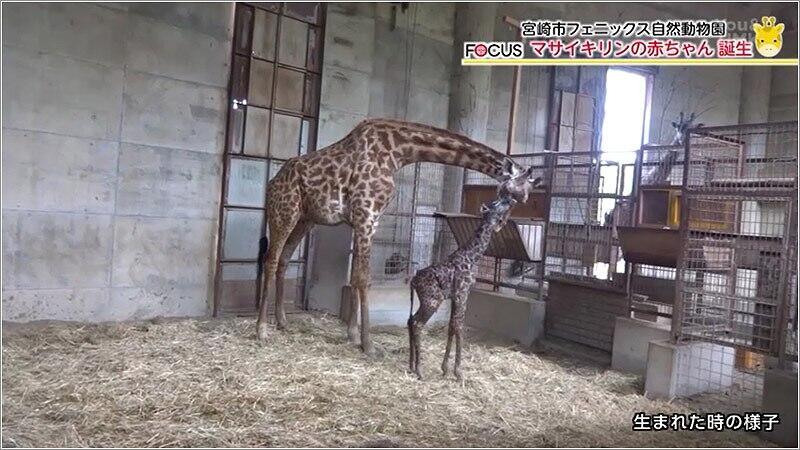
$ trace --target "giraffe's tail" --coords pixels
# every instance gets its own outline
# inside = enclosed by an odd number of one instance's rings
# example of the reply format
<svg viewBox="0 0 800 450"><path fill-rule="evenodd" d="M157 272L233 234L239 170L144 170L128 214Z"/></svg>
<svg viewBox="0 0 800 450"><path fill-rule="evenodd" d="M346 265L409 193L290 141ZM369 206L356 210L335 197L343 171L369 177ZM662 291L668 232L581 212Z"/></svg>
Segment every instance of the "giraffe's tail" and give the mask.
<svg viewBox="0 0 800 450"><path fill-rule="evenodd" d="M261 275L263 271L264 265L265 260L267 255L269 244L269 240L266 235L260 239L259 244L259 250L257 262L257 271L258 275Z"/></svg>
<svg viewBox="0 0 800 450"><path fill-rule="evenodd" d="M409 318L407 323L409 327L411 326L413 315L414 292L413 282L409 283L410 295L410 303Z"/></svg>

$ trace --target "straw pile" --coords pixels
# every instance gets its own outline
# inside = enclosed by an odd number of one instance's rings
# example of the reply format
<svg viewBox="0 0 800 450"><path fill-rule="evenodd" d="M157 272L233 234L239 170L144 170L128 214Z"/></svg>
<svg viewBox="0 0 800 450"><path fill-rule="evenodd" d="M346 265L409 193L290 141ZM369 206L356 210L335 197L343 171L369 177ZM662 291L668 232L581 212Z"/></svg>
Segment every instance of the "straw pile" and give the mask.
<svg viewBox="0 0 800 450"><path fill-rule="evenodd" d="M335 319L309 314L292 315L288 332L273 332L269 345L256 342L253 319L157 321L108 325L55 325L5 334L3 344L3 446L209 447L218 446L363 446L384 447L429 446L764 446L763 442L745 433L665 432L631 432L631 419L634 411L659 412L687 411L685 406L647 400L641 396L638 378L552 356L536 356L511 347L469 342L465 349L464 383L441 379L439 369L444 343L441 327L424 337L424 382L406 373L407 337L403 328L393 328L373 333L381 355L370 360L345 341L343 328Z"/></svg>

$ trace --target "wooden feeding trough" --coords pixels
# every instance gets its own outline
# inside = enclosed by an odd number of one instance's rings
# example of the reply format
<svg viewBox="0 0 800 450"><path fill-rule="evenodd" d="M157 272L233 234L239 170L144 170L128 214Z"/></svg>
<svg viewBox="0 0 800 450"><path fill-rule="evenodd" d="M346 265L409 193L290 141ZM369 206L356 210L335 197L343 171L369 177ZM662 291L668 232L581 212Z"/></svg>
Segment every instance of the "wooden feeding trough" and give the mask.
<svg viewBox="0 0 800 450"><path fill-rule="evenodd" d="M485 253L486 256L527 262L538 262L542 260L542 245L544 222L530 219L509 219L501 230L494 234ZM459 247L463 246L474 237L476 231L483 221L481 216L462 213L448 213L436 212L434 216L444 218L453 234Z"/></svg>
<svg viewBox="0 0 800 450"><path fill-rule="evenodd" d="M625 227L619 226L617 231L623 254L626 261L634 263L676 268L681 246L679 231L675 229L659 229L644 227Z"/></svg>

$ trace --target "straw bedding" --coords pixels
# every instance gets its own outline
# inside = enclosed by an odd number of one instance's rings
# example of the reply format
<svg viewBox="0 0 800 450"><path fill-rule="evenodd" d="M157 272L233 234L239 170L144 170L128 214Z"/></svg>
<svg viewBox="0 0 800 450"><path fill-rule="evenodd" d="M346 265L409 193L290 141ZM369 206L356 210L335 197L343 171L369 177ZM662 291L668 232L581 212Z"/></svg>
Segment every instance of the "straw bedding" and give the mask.
<svg viewBox="0 0 800 450"><path fill-rule="evenodd" d="M3 344L3 446L148 446L210 447L215 446L367 446L377 447L450 446L504 447L509 446L761 446L766 444L752 435L741 433L683 432L632 432L631 419L634 412L687 412L687 406L647 400L642 395L638 378L552 355L534 355L517 348L467 340L463 365L465 382L442 378L439 369L445 341L441 326L423 337L423 382L405 372L408 343L404 328L377 329L373 336L380 355L369 359L345 340L343 328L336 319L310 314L292 315L288 332L273 331L269 344L263 345L254 340L254 319L156 321L106 325L54 325L5 333Z"/></svg>

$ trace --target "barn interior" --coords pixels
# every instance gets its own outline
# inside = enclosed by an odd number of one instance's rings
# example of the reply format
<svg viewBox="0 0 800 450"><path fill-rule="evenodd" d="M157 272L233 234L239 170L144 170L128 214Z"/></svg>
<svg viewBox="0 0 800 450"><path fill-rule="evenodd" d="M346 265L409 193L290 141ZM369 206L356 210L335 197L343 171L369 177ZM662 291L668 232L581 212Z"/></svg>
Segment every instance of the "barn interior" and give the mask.
<svg viewBox="0 0 800 450"><path fill-rule="evenodd" d="M449 446L704 447L797 445L797 172L798 66L554 66L484 67L460 65L464 41L515 40L523 18L549 18L587 22L636 20L725 19L730 33L750 37L752 20L773 15L785 24L783 52L797 56L797 3L677 3L338 3L3 3L2 10L2 202L3 446ZM421 123L460 133L507 155L545 181L498 232L480 262L465 314L469 335L462 383L440 378L438 368L451 309L445 303L434 316L426 340L425 381L406 373L409 280L417 270L442 260L475 234L481 204L496 197L496 181L475 171L432 163L409 164L395 175L397 194L379 222L371 253L370 313L379 354L368 358L348 342L341 321L350 315L352 231L348 225L316 226L291 257L285 277L290 328L272 331L266 344L255 341L255 314L260 300L267 185L289 159L319 150L341 139L364 119L378 117ZM631 431L632 416L640 411L662 414L776 412L782 417L774 431ZM677 143L673 123L694 113L696 125Z"/></svg>

